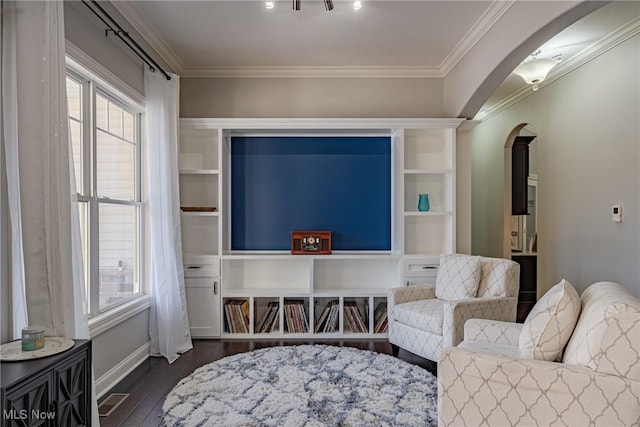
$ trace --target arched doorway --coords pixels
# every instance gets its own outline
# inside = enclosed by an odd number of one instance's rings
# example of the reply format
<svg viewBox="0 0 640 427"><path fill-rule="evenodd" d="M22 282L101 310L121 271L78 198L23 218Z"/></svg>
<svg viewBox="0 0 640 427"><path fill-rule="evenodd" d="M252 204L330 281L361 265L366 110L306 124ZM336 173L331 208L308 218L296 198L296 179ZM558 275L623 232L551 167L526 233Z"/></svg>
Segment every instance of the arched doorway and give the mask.
<svg viewBox="0 0 640 427"><path fill-rule="evenodd" d="M503 254L504 258L512 259L520 264L521 269L517 319L522 322L537 300L537 244L538 240L537 211L538 190L537 181L537 133L531 124L523 123L516 126L510 133L505 143L504 160L505 165L504 176L503 214L504 219L503 234Z"/></svg>

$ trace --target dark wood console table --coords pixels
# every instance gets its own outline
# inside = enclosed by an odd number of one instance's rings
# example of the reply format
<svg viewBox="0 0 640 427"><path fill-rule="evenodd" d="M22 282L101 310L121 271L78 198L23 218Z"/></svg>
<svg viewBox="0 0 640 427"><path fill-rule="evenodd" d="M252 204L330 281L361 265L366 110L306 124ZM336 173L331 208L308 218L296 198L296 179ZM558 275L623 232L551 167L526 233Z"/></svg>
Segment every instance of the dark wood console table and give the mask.
<svg viewBox="0 0 640 427"><path fill-rule="evenodd" d="M2 404L2 426L91 426L91 362L92 352L90 340L77 340L72 348L59 354L34 360L0 363L1 377L1 387L0 396Z"/></svg>

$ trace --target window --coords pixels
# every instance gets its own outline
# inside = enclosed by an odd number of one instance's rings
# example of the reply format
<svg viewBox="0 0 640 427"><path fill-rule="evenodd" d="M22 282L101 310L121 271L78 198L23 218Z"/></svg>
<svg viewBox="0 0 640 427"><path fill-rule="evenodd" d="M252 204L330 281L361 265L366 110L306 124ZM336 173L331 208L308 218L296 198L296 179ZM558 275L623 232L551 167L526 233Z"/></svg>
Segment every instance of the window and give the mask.
<svg viewBox="0 0 640 427"><path fill-rule="evenodd" d="M87 298L87 310L90 316L94 316L141 294L141 275L143 215L143 205L141 195L141 150L140 143L141 107L89 73L75 66L68 69L66 78L71 141L78 209L80 219Z"/></svg>

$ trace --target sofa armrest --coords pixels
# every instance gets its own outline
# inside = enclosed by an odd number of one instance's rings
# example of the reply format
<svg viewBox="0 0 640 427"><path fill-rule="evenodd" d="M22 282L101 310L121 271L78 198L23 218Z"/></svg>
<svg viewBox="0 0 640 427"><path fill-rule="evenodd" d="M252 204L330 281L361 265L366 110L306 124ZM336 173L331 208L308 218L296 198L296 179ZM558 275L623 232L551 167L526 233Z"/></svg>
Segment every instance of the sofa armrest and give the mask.
<svg viewBox="0 0 640 427"><path fill-rule="evenodd" d="M532 425L601 426L624 425L640 425L640 383L618 376L595 372L589 368L544 361L512 358L495 354L476 352L462 348L445 348L440 354L438 366L438 408L439 426L460 426L464 425L487 426L527 426Z"/></svg>
<svg viewBox="0 0 640 427"><path fill-rule="evenodd" d="M444 307L443 330L443 347L458 345L464 339L464 325L466 321L473 318L497 320L502 321L515 321L517 302L517 298L513 297L497 297L493 298L478 298L445 302Z"/></svg>
<svg viewBox="0 0 640 427"><path fill-rule="evenodd" d="M519 342L519 337L524 324L494 320L473 318L466 321L464 325L464 341L482 342L496 344L502 344L518 346Z"/></svg>
<svg viewBox="0 0 640 427"><path fill-rule="evenodd" d="M428 284L426 285L414 285L390 289L388 295L388 306L390 306L407 302L429 299L435 299L435 285Z"/></svg>

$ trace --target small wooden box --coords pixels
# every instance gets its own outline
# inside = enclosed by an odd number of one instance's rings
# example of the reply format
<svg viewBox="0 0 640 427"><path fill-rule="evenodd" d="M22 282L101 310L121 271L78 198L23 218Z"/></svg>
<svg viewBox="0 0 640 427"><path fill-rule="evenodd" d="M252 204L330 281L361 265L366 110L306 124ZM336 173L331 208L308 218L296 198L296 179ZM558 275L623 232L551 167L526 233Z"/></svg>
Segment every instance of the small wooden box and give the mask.
<svg viewBox="0 0 640 427"><path fill-rule="evenodd" d="M291 231L291 254L331 254L331 231Z"/></svg>

